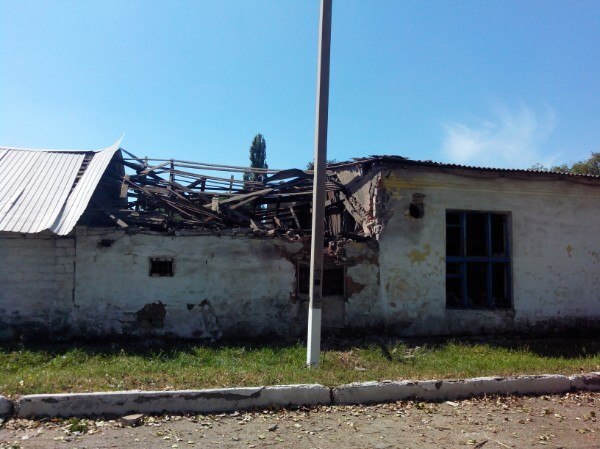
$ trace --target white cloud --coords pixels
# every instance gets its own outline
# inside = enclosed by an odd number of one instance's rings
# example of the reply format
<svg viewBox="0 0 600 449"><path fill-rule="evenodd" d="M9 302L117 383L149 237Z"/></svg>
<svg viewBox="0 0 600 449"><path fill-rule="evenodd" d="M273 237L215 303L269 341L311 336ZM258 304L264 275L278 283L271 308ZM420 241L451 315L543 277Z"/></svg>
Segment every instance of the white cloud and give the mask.
<svg viewBox="0 0 600 449"><path fill-rule="evenodd" d="M556 117L554 111L549 107L545 107L542 113L537 113L522 102L514 111L503 105L498 106L493 110L492 118L473 125L455 122L444 124L444 137L442 145L442 152L449 162L461 164L505 168L527 168L538 162L549 166L556 159L556 155L551 156L542 154L542 145L546 142L556 125Z"/></svg>

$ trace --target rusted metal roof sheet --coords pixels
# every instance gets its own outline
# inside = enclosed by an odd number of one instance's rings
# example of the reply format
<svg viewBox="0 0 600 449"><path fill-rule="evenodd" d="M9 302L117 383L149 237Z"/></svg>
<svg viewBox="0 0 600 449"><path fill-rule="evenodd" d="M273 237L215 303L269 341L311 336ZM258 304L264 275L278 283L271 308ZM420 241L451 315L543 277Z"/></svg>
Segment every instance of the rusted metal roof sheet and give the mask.
<svg viewBox="0 0 600 449"><path fill-rule="evenodd" d="M110 161L120 145L120 140L112 146L98 151L32 150L28 149L0 148L0 231L31 233L36 233L49 230L58 235L66 235L71 231L86 208L90 199ZM87 167L83 164L87 156L92 158ZM80 170L84 170L80 177Z"/></svg>

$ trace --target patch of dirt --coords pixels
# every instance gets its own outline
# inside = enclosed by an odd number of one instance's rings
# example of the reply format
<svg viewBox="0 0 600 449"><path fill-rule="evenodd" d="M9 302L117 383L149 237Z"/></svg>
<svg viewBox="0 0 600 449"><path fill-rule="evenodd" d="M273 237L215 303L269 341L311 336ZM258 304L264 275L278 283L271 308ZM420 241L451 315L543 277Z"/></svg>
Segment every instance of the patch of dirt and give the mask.
<svg viewBox="0 0 600 449"><path fill-rule="evenodd" d="M408 401L368 406L325 406L308 409L265 410L227 414L188 416L173 415L145 417L140 427L125 427L117 420L54 420L38 421L15 419L8 420L0 430L0 449L39 448L124 448L171 449L216 447L223 448L262 448L266 447L339 449L344 448L368 448L372 449L415 448L423 449L463 447L476 449L529 448L600 448L600 393L574 393L570 394L535 397L492 397L440 403L428 403Z"/></svg>

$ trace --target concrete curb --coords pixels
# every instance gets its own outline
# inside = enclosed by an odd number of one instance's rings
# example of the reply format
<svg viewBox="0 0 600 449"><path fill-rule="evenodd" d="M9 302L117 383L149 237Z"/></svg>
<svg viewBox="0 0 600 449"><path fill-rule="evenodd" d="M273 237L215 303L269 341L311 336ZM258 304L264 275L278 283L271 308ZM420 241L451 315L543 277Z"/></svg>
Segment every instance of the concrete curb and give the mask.
<svg viewBox="0 0 600 449"><path fill-rule="evenodd" d="M556 394L571 391L572 383L568 377L559 375L543 375L539 376L524 376L507 378L497 377L484 377L461 380L427 381L372 382L343 385L333 390L334 404L352 404L386 402L408 399L431 401L456 400L471 397L496 394L503 395L515 394L522 395Z"/></svg>
<svg viewBox="0 0 600 449"><path fill-rule="evenodd" d="M571 385L574 390L584 390L593 391L597 392L600 391L600 372L592 372L585 374L570 376Z"/></svg>
<svg viewBox="0 0 600 449"><path fill-rule="evenodd" d="M121 416L134 413L152 414L169 413L215 413L256 408L379 403L408 399L431 401L455 400L486 395L528 395L557 394L573 391L600 391L600 371L575 376L549 375L509 377L485 377L460 380L426 381L392 381L356 383L330 388L318 384L270 386L266 387L168 391L129 391L67 394L43 394L23 396L14 403L0 395L0 416L14 415L19 418L89 416Z"/></svg>
<svg viewBox="0 0 600 449"><path fill-rule="evenodd" d="M320 385L292 385L249 388L235 388L196 390L164 391L153 392L137 391L109 392L73 394L43 394L23 396L15 405L16 416L25 418L40 417L99 416L117 416L135 413L153 414L164 413L200 413L225 412L260 407L312 406L331 403L330 389Z"/></svg>
<svg viewBox="0 0 600 449"><path fill-rule="evenodd" d="M0 418L12 415L13 411L13 405L12 401L11 401L5 397L0 395Z"/></svg>

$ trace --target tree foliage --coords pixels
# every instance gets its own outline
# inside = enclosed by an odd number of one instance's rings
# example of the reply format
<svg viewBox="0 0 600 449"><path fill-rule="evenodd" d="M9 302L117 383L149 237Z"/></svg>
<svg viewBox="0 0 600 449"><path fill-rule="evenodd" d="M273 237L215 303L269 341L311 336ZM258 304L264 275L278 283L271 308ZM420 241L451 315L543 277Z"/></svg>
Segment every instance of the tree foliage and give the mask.
<svg viewBox="0 0 600 449"><path fill-rule="evenodd" d="M586 160L567 164L558 165L547 168L541 164L536 164L530 168L534 170L550 171L566 173L588 175L600 175L600 152L592 152L590 157Z"/></svg>
<svg viewBox="0 0 600 449"><path fill-rule="evenodd" d="M250 167L255 168L268 168L266 161L266 142L263 136L259 133L253 138L252 143L250 147L249 152ZM258 173L244 172L244 181L261 181L264 176Z"/></svg>
<svg viewBox="0 0 600 449"><path fill-rule="evenodd" d="M565 164L560 165L552 168L553 171L560 171L568 173L579 174L583 174L600 175L600 152L592 152L590 157L586 160L573 163L571 165Z"/></svg>

